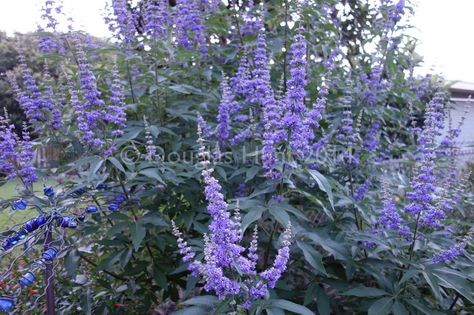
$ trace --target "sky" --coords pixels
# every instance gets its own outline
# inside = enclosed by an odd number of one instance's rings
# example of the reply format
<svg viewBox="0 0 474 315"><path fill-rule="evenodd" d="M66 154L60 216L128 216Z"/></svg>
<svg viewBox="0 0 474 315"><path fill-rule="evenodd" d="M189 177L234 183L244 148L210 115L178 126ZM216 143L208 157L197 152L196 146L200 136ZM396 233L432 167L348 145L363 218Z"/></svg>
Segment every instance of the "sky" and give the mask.
<svg viewBox="0 0 474 315"><path fill-rule="evenodd" d="M412 21L416 28L411 33L422 41L417 52L424 57L425 63L423 68L418 73L431 72L442 73L449 80L460 80L474 83L474 42L471 38L471 33L474 29L474 20L470 17L474 11L474 0L414 0L417 5L416 12ZM0 0L0 29L9 33L34 31L39 17L40 0ZM104 37L109 34L102 17L104 11L106 0L64 0L64 8L68 16L72 16L76 26L96 36Z"/></svg>

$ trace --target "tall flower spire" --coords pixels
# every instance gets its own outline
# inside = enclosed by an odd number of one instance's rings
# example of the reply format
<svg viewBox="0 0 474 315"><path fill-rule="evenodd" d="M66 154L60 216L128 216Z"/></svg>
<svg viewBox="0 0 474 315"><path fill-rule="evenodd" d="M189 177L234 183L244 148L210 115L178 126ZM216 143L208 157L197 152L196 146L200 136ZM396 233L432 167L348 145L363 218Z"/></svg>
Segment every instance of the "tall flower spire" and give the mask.
<svg viewBox="0 0 474 315"><path fill-rule="evenodd" d="M130 8L127 0L112 0L112 11L113 17L107 18L109 26L109 30L115 34L116 38L124 43L129 44L135 41L136 28L135 23L135 18Z"/></svg>
<svg viewBox="0 0 474 315"><path fill-rule="evenodd" d="M199 156L202 160L205 198L208 204L206 209L210 215L209 234L204 235L204 257L203 261L192 260L195 256L193 251L182 238L182 234L173 222L173 234L177 237L180 254L184 256L183 261L189 263L188 269L196 276L201 276L205 283L204 287L206 291L214 291L220 299L229 296L236 296L243 301L242 307L247 308L251 306L251 300L261 298L267 293L269 288L273 288L285 269L289 259L289 249L291 234L291 225L289 225L284 233L282 246L279 250L272 266L260 274L255 281L257 258L257 228L255 228L251 243L246 256L244 247L239 244L243 238L241 227L241 218L238 202L233 218L228 210L228 206L221 191L222 188L217 179L212 176L213 170L208 159L210 155L204 144L202 129L202 124L198 124Z"/></svg>

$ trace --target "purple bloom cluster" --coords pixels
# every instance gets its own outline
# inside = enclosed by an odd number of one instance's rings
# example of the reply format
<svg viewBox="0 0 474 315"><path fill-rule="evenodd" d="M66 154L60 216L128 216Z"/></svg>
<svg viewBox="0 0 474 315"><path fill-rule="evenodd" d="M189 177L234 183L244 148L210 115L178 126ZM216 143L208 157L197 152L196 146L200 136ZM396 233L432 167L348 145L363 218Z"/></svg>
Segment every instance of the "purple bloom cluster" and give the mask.
<svg viewBox="0 0 474 315"><path fill-rule="evenodd" d="M471 230L462 240L461 242L456 243L453 247L449 249L439 253L435 256L433 257L432 261L435 263L449 263L454 261L456 257L461 256L464 252L466 247L473 237L473 231Z"/></svg>
<svg viewBox="0 0 474 315"><path fill-rule="evenodd" d="M44 78L45 85L43 93L41 91L35 79L33 78L31 69L27 67L24 57L20 55L20 67L25 88L23 91L18 85L16 81L16 77L11 73L8 74L8 80L14 92L16 98L23 110L24 110L29 122L34 125L36 131L40 131L40 123L52 126L55 131L63 127L62 116L62 108L63 106L57 98L55 98L52 86L52 79L45 65Z"/></svg>
<svg viewBox="0 0 474 315"><path fill-rule="evenodd" d="M366 132L364 139L362 144L364 149L368 152L374 152L377 148L379 144L378 133L380 129L381 125L380 126L380 121L376 120L374 120L367 131Z"/></svg>
<svg viewBox="0 0 474 315"><path fill-rule="evenodd" d="M368 105L374 105L377 100L377 94L386 86L384 82L382 82L382 70L383 70L382 66L377 63L373 65L372 70L368 78L366 74L362 74L362 80L365 85L365 89L363 93L364 98Z"/></svg>
<svg viewBox="0 0 474 315"><path fill-rule="evenodd" d="M204 235L204 261L192 261L195 255L191 248L183 241L181 232L173 225L173 233L178 239L178 245L184 261L190 263L189 268L193 275L202 277L205 282L204 287L206 291L214 291L220 299L229 296L236 296L241 299L244 307L250 307L251 300L261 298L267 293L269 288L273 288L285 270L289 259L289 249L291 234L291 225L288 226L283 236L282 246L279 250L273 265L268 269L259 274L259 279L255 280L257 262L258 258L257 251L258 246L257 239L257 230L255 229L250 246L247 250L240 244L243 237L241 229L241 219L238 204L235 213L232 218L228 210L228 206L221 191L222 187L212 175L213 169L208 167L210 162L206 159L209 155L204 146L201 127L198 125L199 156L205 159L202 163L204 167L202 173L205 185L204 193L208 204L207 209L211 217L211 221L209 225L209 235ZM241 277L234 277L239 273Z"/></svg>
<svg viewBox="0 0 474 315"><path fill-rule="evenodd" d="M221 92L222 94L221 101L218 108L217 123L217 134L219 142L222 146L230 136L230 119L231 115L241 109L241 107L238 102L234 100L234 96L228 84L228 80L224 77L221 83Z"/></svg>
<svg viewBox="0 0 474 315"><path fill-rule="evenodd" d="M80 77L82 100L77 90L73 87L70 88L70 100L77 118L79 131L83 140L87 146L94 148L105 149L105 154L111 154L114 150L113 145L105 148L108 134L104 133L109 127L111 130L111 136L115 138L123 135L123 130L126 126L126 118L123 88L115 68L112 74L112 81L110 87L110 104L106 104L101 98L101 93L98 89L95 76L91 69L85 53L80 44L78 42L76 56L78 63L78 71Z"/></svg>
<svg viewBox="0 0 474 315"><path fill-rule="evenodd" d="M136 37L135 38L136 33L135 18L130 8L127 0L112 0L112 6L113 16L106 19L109 25L109 30L114 33L116 38L124 43L129 44L135 41Z"/></svg>
<svg viewBox="0 0 474 315"><path fill-rule="evenodd" d="M411 183L412 190L407 193L407 198L410 203L405 207L405 212L420 217L421 223L426 226L432 228L441 226L440 220L444 219L446 216L443 209L432 202L436 188L435 184L436 180L435 174L436 140L444 126L444 94L438 92L427 106L425 115L424 126L418 137L418 150L421 155L417 162L417 173Z"/></svg>
<svg viewBox="0 0 474 315"><path fill-rule="evenodd" d="M397 210L395 200L392 198L388 198L386 197L383 205L383 209L381 212L381 216L377 219L377 224L384 228L399 232L402 235L407 235L409 231L407 226L403 226L403 222L402 218Z"/></svg>
<svg viewBox="0 0 474 315"><path fill-rule="evenodd" d="M145 25L145 33L149 36L153 38L161 38L165 35L166 31L171 19L168 6L168 0L149 0L146 5L146 10L144 15Z"/></svg>
<svg viewBox="0 0 474 315"><path fill-rule="evenodd" d="M38 26L37 32L43 32L56 33L56 29L58 22L56 15L62 14L62 1L46 0L43 5L41 9L42 13L41 18L44 24ZM43 34L39 36L38 47L40 51L46 54L51 53L57 53L63 51L64 49L59 41L55 36L51 35L45 35Z"/></svg>
<svg viewBox="0 0 474 315"><path fill-rule="evenodd" d="M200 52L203 54L207 54L206 37L207 36L204 23L201 17L199 6L196 2L196 0L178 0L175 13L175 18L174 22L176 26L176 37L178 45L190 50L194 47L199 47Z"/></svg>
<svg viewBox="0 0 474 315"><path fill-rule="evenodd" d="M294 37L294 41L290 48L290 59L289 63L290 71L290 77L287 83L284 104L283 124L288 131L289 139L289 144L296 155L301 157L307 154L310 149L310 144L315 137L311 128L315 124L312 117L316 115L307 115L307 109L304 102L306 95L305 87L307 83L306 76L306 40L303 35L299 34Z"/></svg>
<svg viewBox="0 0 474 315"><path fill-rule="evenodd" d="M371 183L370 179L367 179L364 183L359 186L356 190L353 197L356 202L361 202L369 190L370 188Z"/></svg>
<svg viewBox="0 0 474 315"><path fill-rule="evenodd" d="M46 65L45 66L44 75L44 79L45 87L43 95L44 106L49 112L51 117L50 120L52 126L54 130L60 130L64 125L62 119L62 113L63 105L58 99L54 97L53 84L51 76L48 69Z"/></svg>
<svg viewBox="0 0 474 315"><path fill-rule="evenodd" d="M242 19L243 17L244 24L241 28L241 34L242 36L259 34L264 28L264 24L262 18L257 14L255 14L254 1L250 0L247 5L247 9L242 15Z"/></svg>
<svg viewBox="0 0 474 315"><path fill-rule="evenodd" d="M231 77L230 84L235 93L241 95L244 99L248 99L252 94L252 86L250 68L250 61L246 51L240 60L239 66L237 72L234 77ZM265 58L266 60L266 55Z"/></svg>
<svg viewBox="0 0 474 315"><path fill-rule="evenodd" d="M354 132L354 121L352 117L351 99L345 97L343 99L344 107L342 123L341 132L336 136L337 140L341 141L342 144L346 146L351 146L355 145L358 140L358 136L356 132Z"/></svg>
<svg viewBox="0 0 474 315"><path fill-rule="evenodd" d="M107 108L107 113L103 119L115 128L111 131L114 136L122 136L126 127L126 118L124 96L123 92L123 88L119 76L118 71L115 67L112 73L112 82L110 88L110 103Z"/></svg>
<svg viewBox="0 0 474 315"><path fill-rule="evenodd" d="M34 153L27 128L24 126L21 138L15 133L14 126L10 121L7 113L5 112L4 117L0 116L0 172L6 174L6 179L11 179L17 177L27 186L36 181L37 179L36 173L32 163Z"/></svg>
<svg viewBox="0 0 474 315"><path fill-rule="evenodd" d="M100 131L102 128L101 123L105 115L105 103L100 97L101 94L97 87L95 75L93 74L85 53L80 44L77 44L77 59L81 85L81 89L84 101L80 101L75 93L71 93L71 100L77 116L78 126L84 141L88 146L95 147L101 147L105 144L101 137Z"/></svg>

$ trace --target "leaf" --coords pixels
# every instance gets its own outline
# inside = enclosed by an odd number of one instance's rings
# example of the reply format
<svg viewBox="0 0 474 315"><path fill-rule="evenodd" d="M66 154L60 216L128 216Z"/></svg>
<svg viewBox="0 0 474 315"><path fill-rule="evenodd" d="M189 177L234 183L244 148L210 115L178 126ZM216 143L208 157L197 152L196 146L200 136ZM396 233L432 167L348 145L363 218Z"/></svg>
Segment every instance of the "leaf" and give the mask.
<svg viewBox="0 0 474 315"><path fill-rule="evenodd" d="M147 177L154 179L163 184L166 185L159 173L159 169L157 168L148 168L140 171L139 174L145 175Z"/></svg>
<svg viewBox="0 0 474 315"><path fill-rule="evenodd" d="M409 313L408 311L402 303L397 300L396 300L393 305L392 310L393 314L396 315L409 315Z"/></svg>
<svg viewBox="0 0 474 315"><path fill-rule="evenodd" d="M430 308L421 300L405 300L406 302L418 310L422 313L428 315L439 315L446 314L437 311Z"/></svg>
<svg viewBox="0 0 474 315"><path fill-rule="evenodd" d="M95 267L94 271L97 272L106 269L114 264L119 261L120 255L121 255L123 251L117 251L119 252L114 252L102 259L100 263Z"/></svg>
<svg viewBox="0 0 474 315"><path fill-rule="evenodd" d="M316 289L316 294L317 302L316 300L318 311L319 311L319 315L330 315L331 311L329 299L324 289L318 286Z"/></svg>
<svg viewBox="0 0 474 315"><path fill-rule="evenodd" d="M188 307L184 309L173 312L172 315L209 315L209 309L197 306L191 306L193 307Z"/></svg>
<svg viewBox="0 0 474 315"><path fill-rule="evenodd" d="M437 280L433 275L432 273L428 271L424 271L422 274L426 281L429 285L435 297L439 302L440 300L441 302L442 298L440 290L440 287Z"/></svg>
<svg viewBox="0 0 474 315"><path fill-rule="evenodd" d="M167 224L162 216L162 215L155 213L147 213L141 218L140 218L139 222L142 224L150 224L156 226L168 227L169 225Z"/></svg>
<svg viewBox="0 0 474 315"><path fill-rule="evenodd" d="M399 284L403 284L405 282L410 279L417 274L420 273L420 270L414 269L409 269L408 271L407 269L400 280Z"/></svg>
<svg viewBox="0 0 474 315"><path fill-rule="evenodd" d="M74 277L77 273L78 267L79 254L78 256L77 250L73 250L68 252L64 259L64 262L67 273L70 277Z"/></svg>
<svg viewBox="0 0 474 315"><path fill-rule="evenodd" d="M279 300L270 300L269 302L270 306L275 307L289 311L290 311L297 314L304 315L314 315L314 313L310 310L304 306L285 300L281 299L277 299Z"/></svg>
<svg viewBox="0 0 474 315"><path fill-rule="evenodd" d="M268 315L285 315L284 311L282 309L276 308L267 308L269 309L265 309L265 310L267 314Z"/></svg>
<svg viewBox="0 0 474 315"><path fill-rule="evenodd" d="M393 298L389 298L387 297L378 300L374 302L371 306L368 311L368 315L382 315L389 314L392 308L393 302Z"/></svg>
<svg viewBox="0 0 474 315"><path fill-rule="evenodd" d="M269 212L282 226L286 226L290 220L290 218L286 211L284 209L280 208L271 207L269 210Z"/></svg>
<svg viewBox="0 0 474 315"><path fill-rule="evenodd" d="M244 215L244 216L242 220L241 227L242 233L244 233L250 225L251 224L256 221L260 219L263 213L263 209L261 208L256 208L254 209L250 209L250 211Z"/></svg>
<svg viewBox="0 0 474 315"><path fill-rule="evenodd" d="M359 286L351 289L341 294L349 296L366 297L378 297L383 296L389 294L385 291L377 288L361 286Z"/></svg>
<svg viewBox="0 0 474 315"><path fill-rule="evenodd" d="M247 182L253 179L259 171L260 169L260 167L254 166L246 170L246 177L245 182Z"/></svg>
<svg viewBox="0 0 474 315"><path fill-rule="evenodd" d="M146 228L137 222L135 222L131 225L130 230L132 241L133 246L135 251L139 251L138 250L146 234Z"/></svg>
<svg viewBox="0 0 474 315"><path fill-rule="evenodd" d="M201 95L205 94L200 90L192 86L184 84L179 84L181 85L174 85L167 87L170 89L176 92L183 94L194 94Z"/></svg>
<svg viewBox="0 0 474 315"><path fill-rule="evenodd" d="M465 275L460 274L455 271L448 268L444 268L440 269L435 269L431 272L440 280L439 285L444 287L451 288L458 292L461 295L467 299L472 303L474 303L474 297L472 287L473 286L472 281L467 280Z"/></svg>
<svg viewBox="0 0 474 315"><path fill-rule="evenodd" d="M317 183L319 188L327 194L330 203L333 209L334 207L334 199L331 187L327 179L319 172L315 170L308 169L307 171L308 171L311 176Z"/></svg>
<svg viewBox="0 0 474 315"><path fill-rule="evenodd" d="M304 257L309 264L315 269L321 273L327 275L327 273L323 264L322 259L322 255L309 245L303 242L299 241L296 242L298 246L303 252Z"/></svg>
<svg viewBox="0 0 474 315"><path fill-rule="evenodd" d="M217 304L220 301L217 297L209 295L204 295L206 296L200 296L194 297L183 302L181 303L184 305L204 306L213 308L213 305Z"/></svg>
<svg viewBox="0 0 474 315"><path fill-rule="evenodd" d="M126 173L126 171L121 163L114 157L109 157L107 160L111 162L115 167L123 173Z"/></svg>

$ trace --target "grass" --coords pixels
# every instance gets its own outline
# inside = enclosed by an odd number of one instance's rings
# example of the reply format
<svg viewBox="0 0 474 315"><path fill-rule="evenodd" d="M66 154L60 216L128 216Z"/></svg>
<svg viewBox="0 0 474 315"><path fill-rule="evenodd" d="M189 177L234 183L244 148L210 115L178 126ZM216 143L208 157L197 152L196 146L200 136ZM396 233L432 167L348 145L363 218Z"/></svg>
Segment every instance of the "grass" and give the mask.
<svg viewBox="0 0 474 315"><path fill-rule="evenodd" d="M9 207L6 208L0 211L0 232L4 231L16 224L21 223L29 219L38 215L38 211L32 208L28 208L24 210L18 210L14 211ZM21 182L17 180L10 180L0 187L0 200L5 199L10 199L18 196L17 188L21 188ZM43 183L36 183L34 186L34 191L40 193L42 192ZM49 182L45 185L54 185L54 182Z"/></svg>

